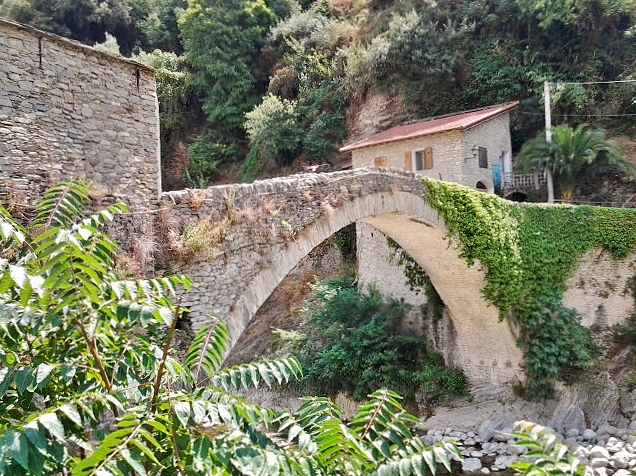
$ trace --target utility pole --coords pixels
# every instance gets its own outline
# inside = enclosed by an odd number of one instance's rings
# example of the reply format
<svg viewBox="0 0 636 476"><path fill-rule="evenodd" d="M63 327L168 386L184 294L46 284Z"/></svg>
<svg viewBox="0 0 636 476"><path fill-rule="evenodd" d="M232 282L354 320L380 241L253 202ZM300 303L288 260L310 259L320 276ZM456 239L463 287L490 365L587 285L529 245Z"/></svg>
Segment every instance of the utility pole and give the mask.
<svg viewBox="0 0 636 476"><path fill-rule="evenodd" d="M544 83L544 100L545 118L546 140L549 144L552 140L551 123L550 89L550 84L547 80ZM553 179L552 174L548 166L545 170L547 183L548 199L548 203L554 203L554 192Z"/></svg>

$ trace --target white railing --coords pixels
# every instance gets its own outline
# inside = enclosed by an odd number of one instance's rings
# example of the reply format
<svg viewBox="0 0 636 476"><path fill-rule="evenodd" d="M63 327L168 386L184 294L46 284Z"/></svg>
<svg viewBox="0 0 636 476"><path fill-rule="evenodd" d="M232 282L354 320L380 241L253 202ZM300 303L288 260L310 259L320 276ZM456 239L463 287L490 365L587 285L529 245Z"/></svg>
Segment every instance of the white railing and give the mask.
<svg viewBox="0 0 636 476"><path fill-rule="evenodd" d="M515 172L508 172L503 174L505 188L512 187L530 187L539 188L546 185L547 183L543 173L537 172L526 174Z"/></svg>

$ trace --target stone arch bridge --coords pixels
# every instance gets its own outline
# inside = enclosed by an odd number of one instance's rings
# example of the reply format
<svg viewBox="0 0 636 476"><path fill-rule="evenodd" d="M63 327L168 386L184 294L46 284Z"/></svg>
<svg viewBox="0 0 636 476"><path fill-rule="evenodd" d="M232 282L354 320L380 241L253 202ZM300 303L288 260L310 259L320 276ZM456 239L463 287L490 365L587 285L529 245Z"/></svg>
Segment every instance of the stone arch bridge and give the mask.
<svg viewBox="0 0 636 476"><path fill-rule="evenodd" d="M183 304L191 310L191 318L195 328L207 322L211 313L228 324L233 346L259 308L293 268L313 249L343 227L355 222L363 222L396 241L427 273L447 308L454 334L452 349L445 354L450 363L462 367L471 383L505 383L521 377L521 353L516 344L517 330L507 321L498 321L498 310L483 299L481 290L485 283L484 272L477 266L469 267L445 238L447 231L441 217L426 202L423 183L414 174L396 170L366 168L327 174L306 174L260 181L250 184L235 184L204 189L163 193L156 223L164 246L163 253L170 261L169 273L184 272L193 278L194 286L183 298ZM591 325L594 321L599 299L606 310L603 319L616 321L627 316L632 304L630 297L618 292L600 297L591 287L573 285L565 300L567 305L577 308ZM583 259L579 272L586 274L599 272L608 279L620 281L626 273L616 266L634 267L633 262L617 264L607 257L600 259L597 253L594 264ZM204 235L214 246L201 248L198 235ZM174 239L184 235L190 236L187 242ZM626 289L618 283L613 289Z"/></svg>

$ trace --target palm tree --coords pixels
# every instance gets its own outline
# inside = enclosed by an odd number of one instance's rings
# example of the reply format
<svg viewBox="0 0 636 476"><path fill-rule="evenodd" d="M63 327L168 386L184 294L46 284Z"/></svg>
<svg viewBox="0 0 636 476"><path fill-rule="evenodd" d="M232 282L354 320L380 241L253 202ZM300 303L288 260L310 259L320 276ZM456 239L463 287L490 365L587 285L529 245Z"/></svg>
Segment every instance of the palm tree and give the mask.
<svg viewBox="0 0 636 476"><path fill-rule="evenodd" d="M526 173L533 169L542 169L550 182L552 176L559 185L562 199L571 200L576 186L583 177L597 174L609 170L618 170L636 178L636 167L624 159L620 148L608 141L605 136L605 131L601 129L592 129L586 124L582 124L573 129L566 125L560 125L550 129L553 138L549 142L543 134L524 143L515 166ZM549 193L548 200L549 204L554 201L554 197ZM548 183L548 188L550 192L552 183Z"/></svg>

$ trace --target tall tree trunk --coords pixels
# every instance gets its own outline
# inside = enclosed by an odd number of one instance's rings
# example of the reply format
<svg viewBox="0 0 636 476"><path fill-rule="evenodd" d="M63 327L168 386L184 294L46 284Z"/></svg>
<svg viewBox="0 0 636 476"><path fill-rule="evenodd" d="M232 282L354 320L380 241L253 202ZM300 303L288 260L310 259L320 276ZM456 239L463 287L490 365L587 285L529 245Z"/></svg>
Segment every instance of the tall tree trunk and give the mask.
<svg viewBox="0 0 636 476"><path fill-rule="evenodd" d="M550 170L546 169L547 188L548 196L548 203L554 203L554 193L553 178Z"/></svg>

